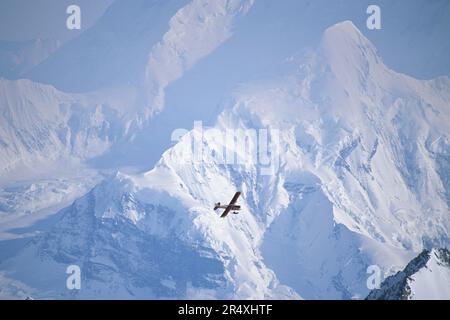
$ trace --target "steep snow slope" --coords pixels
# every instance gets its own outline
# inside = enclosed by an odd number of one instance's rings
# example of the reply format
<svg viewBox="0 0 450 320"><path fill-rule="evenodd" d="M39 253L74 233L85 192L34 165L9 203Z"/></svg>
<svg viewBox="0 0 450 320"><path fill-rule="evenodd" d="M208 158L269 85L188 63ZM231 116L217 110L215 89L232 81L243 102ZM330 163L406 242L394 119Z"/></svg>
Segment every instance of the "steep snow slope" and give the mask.
<svg viewBox="0 0 450 320"><path fill-rule="evenodd" d="M124 83L135 80L136 73L142 72L142 66L145 65L148 53L151 48L166 31L167 23L177 10L186 4L189 0L175 0L165 1L157 0L147 1L143 0L129 1L119 0L111 4L103 15L94 26L84 32L78 37L64 45L51 57L29 73L32 80L51 84L64 91L79 92L92 91L108 84ZM64 70L64 75L60 72Z"/></svg>
<svg viewBox="0 0 450 320"><path fill-rule="evenodd" d="M294 298L299 297L290 290L278 285L272 272L263 266L257 252L253 252L246 235L252 231L230 234L227 229L232 225L224 226L219 219L203 208L185 208L187 204L163 191L142 189L134 185L129 178L119 175L115 179L102 184L61 212L61 218L51 231L39 237L17 256L1 264L5 279L19 287L28 286L35 289L26 292L36 298L228 298L259 298L282 297ZM65 269L70 263L79 265L83 273L82 290L71 292L65 289ZM205 225L201 221L205 218L214 223L214 231Z"/></svg>
<svg viewBox="0 0 450 320"><path fill-rule="evenodd" d="M381 285L380 289L373 290L366 299L416 300L450 299L450 252L446 249L432 249L431 251L425 250L407 265L404 270L386 279Z"/></svg>
<svg viewBox="0 0 450 320"><path fill-rule="evenodd" d="M450 84L448 77L422 82L390 70L382 62L372 44L348 21L327 29L317 50L291 62L295 68L286 75L243 85L225 103L226 109L222 112L213 128L195 128L165 153L154 169L144 174L130 175L120 174L106 181L61 212L61 220L47 233L37 238L19 254L2 262L3 278L35 290L30 293L38 297L202 297L265 298L269 297L338 298L363 298L368 294L366 269L375 263L388 273L406 264L423 246L449 246L448 191L447 161ZM221 219L211 211L211 205L232 196L236 190L242 190L242 213ZM78 263L84 272L84 290L69 293L64 287L65 266ZM237 129L245 144L225 143L225 131ZM263 131L246 130L268 129L268 154Z"/></svg>
<svg viewBox="0 0 450 320"><path fill-rule="evenodd" d="M65 91L86 92L113 85L122 85L131 83L143 89L143 104L147 107L145 111L151 114L161 108L163 103L163 92L166 86L180 77L198 61L210 53L231 36L233 24L238 17L245 14L252 5L253 0L212 1L200 0L176 0L164 1L156 0L148 1L140 0L131 2L120 0L114 2L97 24L77 39L64 46L54 55L30 72L31 79L41 82L50 83ZM60 70L65 70L66 74L63 78Z"/></svg>

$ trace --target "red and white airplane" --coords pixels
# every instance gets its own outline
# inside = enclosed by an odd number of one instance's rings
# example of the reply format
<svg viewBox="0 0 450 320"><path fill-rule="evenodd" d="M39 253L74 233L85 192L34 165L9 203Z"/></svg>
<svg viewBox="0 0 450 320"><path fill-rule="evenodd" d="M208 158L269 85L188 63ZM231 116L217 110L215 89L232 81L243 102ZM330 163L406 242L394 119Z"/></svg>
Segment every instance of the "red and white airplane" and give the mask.
<svg viewBox="0 0 450 320"><path fill-rule="evenodd" d="M214 210L221 209L225 209L225 210L220 217L222 218L226 217L231 210L233 210L233 214L238 214L241 207L240 205L236 205L236 203L241 193L242 192L236 192L230 203L227 205L221 205L221 203L219 202L215 204Z"/></svg>

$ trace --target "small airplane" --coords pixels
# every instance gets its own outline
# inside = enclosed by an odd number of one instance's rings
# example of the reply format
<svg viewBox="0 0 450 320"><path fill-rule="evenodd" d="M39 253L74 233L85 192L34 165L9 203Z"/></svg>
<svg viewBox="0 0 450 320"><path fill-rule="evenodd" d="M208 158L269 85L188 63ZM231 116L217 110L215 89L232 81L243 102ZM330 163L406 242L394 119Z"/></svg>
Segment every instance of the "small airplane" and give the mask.
<svg viewBox="0 0 450 320"><path fill-rule="evenodd" d="M214 210L221 209L225 209L225 210L220 217L222 218L226 217L231 210L233 210L233 214L238 214L238 212L241 208L241 206L240 205L236 205L236 203L241 193L242 192L236 192L230 203L227 205L221 205L221 203L219 202L215 204Z"/></svg>

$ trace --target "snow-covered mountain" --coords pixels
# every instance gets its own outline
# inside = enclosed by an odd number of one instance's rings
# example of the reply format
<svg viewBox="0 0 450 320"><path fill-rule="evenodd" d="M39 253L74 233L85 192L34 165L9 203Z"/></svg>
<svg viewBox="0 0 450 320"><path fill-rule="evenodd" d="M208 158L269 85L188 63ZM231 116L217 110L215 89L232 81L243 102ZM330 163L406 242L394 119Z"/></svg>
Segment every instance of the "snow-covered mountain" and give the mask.
<svg viewBox="0 0 450 320"><path fill-rule="evenodd" d="M233 25L239 17L246 14L254 1L213 1L198 0L144 1L116 1L97 24L74 40L64 45L47 59L24 75L28 80L11 81L0 79L2 93L0 103L3 112L0 116L3 130L0 134L1 158L1 169L11 170L23 162L29 162L41 158L46 161L67 156L81 161L98 157L116 145L116 150L127 157L129 145L137 135L148 137L148 133L141 134L142 129L149 126L148 120L164 108L165 88L231 37ZM168 146L158 142L158 152L162 152Z"/></svg>
<svg viewBox="0 0 450 320"><path fill-rule="evenodd" d="M154 165L163 151L170 146L170 134L175 128L191 126L194 121L200 119L211 125L221 110L218 106L237 84L260 78L278 76L293 67L285 58L297 56L308 47L314 45L327 27L345 19L350 19L379 47L384 58L395 68L417 77L423 77L450 74L447 57L450 53L446 33L449 20L445 18L449 4L444 0L431 3L426 1L406 2L379 1L383 12L383 30L371 31L365 27L366 11L369 1L355 1L343 6L340 2L284 0L281 4L268 0L244 1L172 0L168 1L116 0L98 22L75 39L65 44L41 63L22 75L41 85L45 83L55 87L48 95L52 105L67 103L56 96L71 95L63 92L78 92L83 96L88 92L101 97L94 100L78 96L68 109L66 118L75 112L75 118L91 119L98 106L108 110L100 112L105 120L103 133L80 134L76 148L58 146L53 148L74 157L89 158L103 156L95 161L103 166L136 164L148 168ZM22 96L30 96L26 111L33 115L40 102L34 100L35 93L19 82L13 96L11 91L7 102L3 101L1 107L10 110ZM59 123L48 135L39 135L43 145L58 144L54 137L57 130L74 131L70 124ZM30 133L31 129L7 118L9 131ZM29 158L28 153L18 156L17 146L1 152L17 158ZM99 120L85 120L77 130L90 131L90 123ZM410 13L403 18L403 25L395 18L403 12L406 5ZM40 123L43 128L53 127L55 123ZM143 148L156 150L150 154L141 152ZM9 138L0 136L5 143L13 144ZM426 25L431 18L433 22L433 29ZM55 152L39 152L44 157ZM11 168L10 160L2 167ZM55 114L60 123L65 121Z"/></svg>
<svg viewBox="0 0 450 320"><path fill-rule="evenodd" d="M367 299L400 300L420 300L441 299L450 300L450 253L446 248L441 249L432 249L431 251L425 250L408 264L405 269L389 277L384 281L379 289L375 289L368 295Z"/></svg>
<svg viewBox="0 0 450 320"><path fill-rule="evenodd" d="M136 0L132 1L116 0L97 23L72 41L66 44L55 53L26 75L33 80L53 85L60 90L81 92L90 91L113 84L131 83L141 85L140 80L145 76L152 99L159 95L164 88L195 64L214 51L227 53L221 56L222 62L231 68L221 70L226 75L233 72L233 67L241 66L242 70L234 70L235 74L245 76L246 68L260 74L261 63L268 69L273 64L278 66L283 55L292 53L315 41L328 26L347 19L352 20L359 29L377 45L390 65L395 65L398 70L422 78L429 78L450 73L450 66L446 58L450 52L447 39L449 3L445 0L428 1L424 0L409 1L405 0L396 1L382 0L377 2L383 13L383 28L375 32L366 29L367 7L373 2L366 0L353 0L346 2L322 0L284 0L278 4L268 0L235 0L231 1L183 0ZM229 64L228 60L237 62L244 61L250 65ZM60 70L66 70L63 76Z"/></svg>
<svg viewBox="0 0 450 320"><path fill-rule="evenodd" d="M348 20L328 28L315 49L301 54L293 51L284 70L267 78L243 82L220 104L223 108L212 126L195 128L182 136L179 142L165 151L154 168L144 173L120 173L107 179L58 214L58 222L19 251L0 262L2 287L12 296L29 295L39 298L301 298L365 298L369 292L366 283L368 266L376 264L388 274L402 268L423 248L449 246L448 124L450 119L450 80L446 77L430 80L418 80L391 70L383 62L372 43ZM211 204L229 199L237 189L242 191L242 213L221 219L212 211ZM190 46L183 66L160 78L158 72L146 74L157 78L159 85L175 80L183 69L208 51L197 52ZM82 272L82 290L68 291L65 286L66 267L72 264L80 265ZM173 50L183 48L184 38L167 36L154 50L166 57L164 44ZM70 121L62 121L60 104L56 103L54 112L44 113L49 117L56 115L54 128L66 128ZM184 17L190 15L190 6L171 25L176 31ZM227 134L242 136L241 144L227 141ZM94 108L89 119L103 119L103 113ZM62 94L61 98L73 103L79 95ZM231 2L228 8L232 12L242 8ZM38 92L55 89L39 84ZM41 128L32 122L22 125L27 128ZM103 137L98 129L90 137ZM218 23L226 25L228 20L221 17Z"/></svg>
<svg viewBox="0 0 450 320"><path fill-rule="evenodd" d="M61 217L51 231L39 237L29 245L17 256L2 263L8 279L20 279L20 283L35 289L26 293L37 298L206 298L264 298L279 297L294 298L298 297L292 290L278 285L274 274L261 263L257 252L253 252L246 235L257 230L249 230L245 233L227 234L228 228L217 219L214 224L216 233L212 234L200 220L207 218L204 208L202 214L186 211L186 204L162 191L140 191L126 178L119 175L112 180L98 186L88 194L60 213ZM83 271L83 290L72 292L65 289L65 268L67 264L78 264ZM218 217L208 214L210 220Z"/></svg>

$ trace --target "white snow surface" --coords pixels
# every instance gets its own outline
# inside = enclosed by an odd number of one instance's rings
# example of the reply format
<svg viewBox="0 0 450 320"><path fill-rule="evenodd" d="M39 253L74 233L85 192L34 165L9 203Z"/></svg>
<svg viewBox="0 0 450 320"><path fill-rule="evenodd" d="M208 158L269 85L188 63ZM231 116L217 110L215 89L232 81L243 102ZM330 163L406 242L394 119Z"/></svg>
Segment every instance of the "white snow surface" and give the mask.
<svg viewBox="0 0 450 320"><path fill-rule="evenodd" d="M430 257L426 265L408 279L407 282L411 292L408 298L411 300L450 300L450 265L444 263L440 258L436 250L431 250Z"/></svg>

